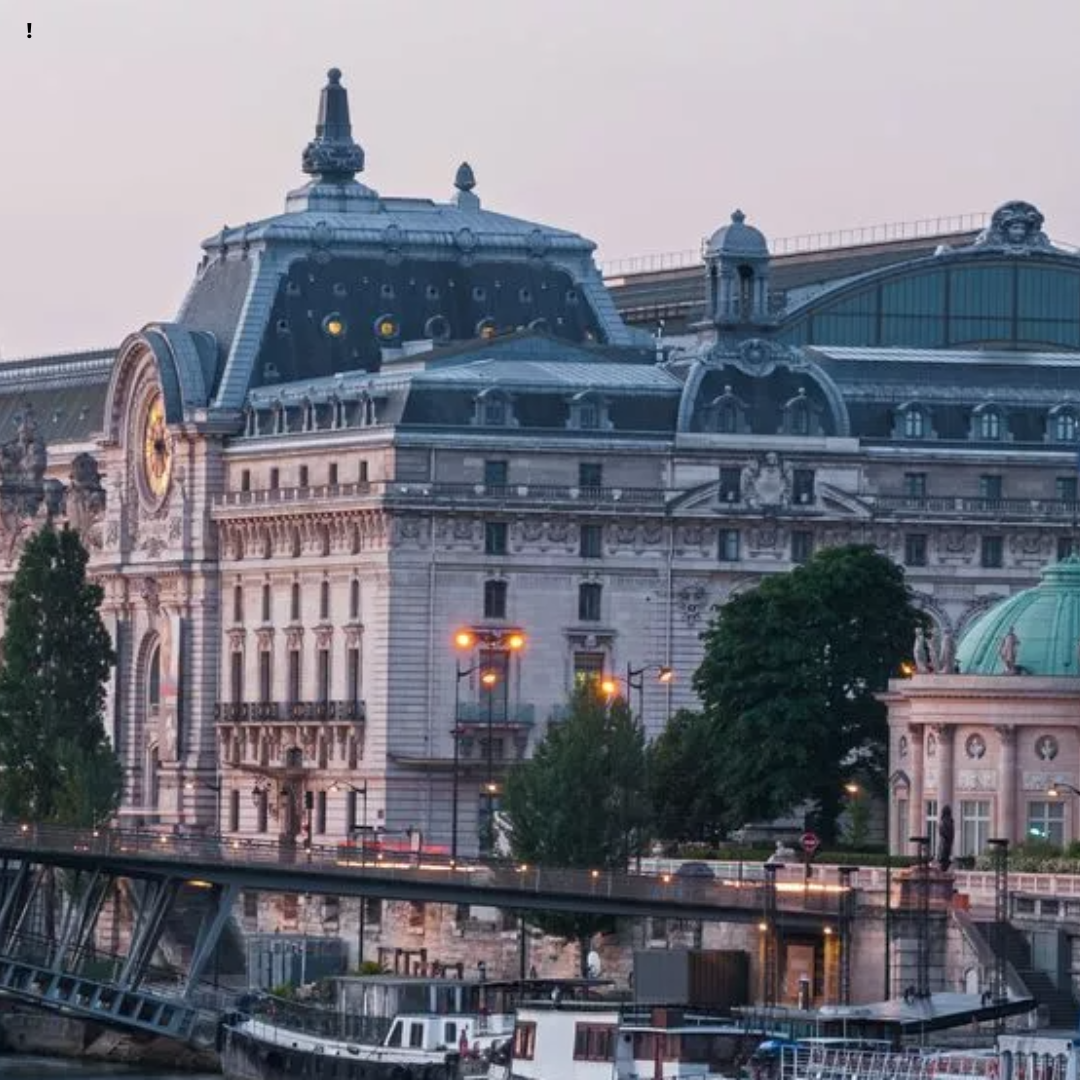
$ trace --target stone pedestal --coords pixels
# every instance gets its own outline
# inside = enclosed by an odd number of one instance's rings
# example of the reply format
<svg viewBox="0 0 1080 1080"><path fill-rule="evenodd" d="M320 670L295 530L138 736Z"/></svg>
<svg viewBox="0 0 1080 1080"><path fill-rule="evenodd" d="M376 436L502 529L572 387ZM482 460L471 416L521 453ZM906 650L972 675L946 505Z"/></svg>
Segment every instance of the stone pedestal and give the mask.
<svg viewBox="0 0 1080 1080"><path fill-rule="evenodd" d="M916 913L922 909L925 902L931 911L939 912L952 906L955 890L955 879L952 871L943 871L933 866L926 867L914 866L893 874L891 904L893 912L904 914Z"/></svg>

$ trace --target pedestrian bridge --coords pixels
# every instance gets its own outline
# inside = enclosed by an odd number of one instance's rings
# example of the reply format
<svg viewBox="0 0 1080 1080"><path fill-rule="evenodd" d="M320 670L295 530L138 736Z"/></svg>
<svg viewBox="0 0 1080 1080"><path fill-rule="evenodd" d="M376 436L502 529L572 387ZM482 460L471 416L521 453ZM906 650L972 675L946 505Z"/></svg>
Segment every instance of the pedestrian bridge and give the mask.
<svg viewBox="0 0 1080 1080"><path fill-rule="evenodd" d="M823 920L836 921L845 941L858 897L850 874L841 881L807 881L800 867L790 880L780 868L746 879L537 867L495 862L429 862L423 854L371 858L349 845L306 848L215 836L183 836L147 831L73 829L29 824L0 824L0 994L118 1027L207 1045L216 1035L217 1012L207 1000L203 976L240 891L318 894L617 916L774 923L819 928ZM165 923L181 895L195 891L203 898L201 925L186 972L156 972L153 966ZM130 947L122 957L102 954L96 930L107 900L119 890L129 898L134 915Z"/></svg>

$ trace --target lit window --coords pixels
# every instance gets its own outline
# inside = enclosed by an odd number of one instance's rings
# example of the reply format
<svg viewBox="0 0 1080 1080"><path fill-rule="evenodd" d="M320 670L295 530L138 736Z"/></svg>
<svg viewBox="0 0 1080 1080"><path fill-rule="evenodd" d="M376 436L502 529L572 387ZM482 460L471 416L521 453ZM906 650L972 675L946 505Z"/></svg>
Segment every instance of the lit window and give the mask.
<svg viewBox="0 0 1080 1080"><path fill-rule="evenodd" d="M1046 801L1036 801L1028 803L1027 830L1027 838L1044 841L1059 846L1064 845L1064 802L1060 799Z"/></svg>

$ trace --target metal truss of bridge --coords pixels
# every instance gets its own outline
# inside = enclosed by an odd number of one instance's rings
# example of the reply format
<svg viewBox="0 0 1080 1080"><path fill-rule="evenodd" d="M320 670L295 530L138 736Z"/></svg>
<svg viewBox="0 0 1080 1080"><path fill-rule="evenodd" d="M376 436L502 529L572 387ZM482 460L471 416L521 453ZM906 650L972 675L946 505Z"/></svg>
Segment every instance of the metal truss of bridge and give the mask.
<svg viewBox="0 0 1080 1080"><path fill-rule="evenodd" d="M819 927L824 919L850 927L858 894L850 883L782 889L773 872L753 882L475 863L367 860L352 847L298 849L273 843L114 830L85 830L13 824L0 825L0 993L111 1025L204 1045L214 1037L216 1014L204 1008L203 977L240 891L322 894L461 905L473 904L523 910L568 911L631 917L649 916L694 920L782 923L791 929ZM166 922L182 894L202 896L202 919L187 971L164 974L153 967ZM127 896L135 913L127 954L114 957L100 952L97 931L106 900L119 892Z"/></svg>

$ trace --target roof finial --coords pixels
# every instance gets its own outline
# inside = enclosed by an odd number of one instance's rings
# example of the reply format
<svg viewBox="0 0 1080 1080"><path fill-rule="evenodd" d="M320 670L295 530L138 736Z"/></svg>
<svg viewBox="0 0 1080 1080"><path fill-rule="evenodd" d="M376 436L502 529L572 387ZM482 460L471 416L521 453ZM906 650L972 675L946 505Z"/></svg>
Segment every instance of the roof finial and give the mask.
<svg viewBox="0 0 1080 1080"><path fill-rule="evenodd" d="M454 180L455 193L452 199L452 203L462 210L478 210L480 206L480 200L473 190L476 185L476 179L472 167L467 161L463 161L457 169Z"/></svg>
<svg viewBox="0 0 1080 1080"><path fill-rule="evenodd" d="M315 138L304 149L302 161L303 172L322 180L334 183L346 183L364 169L364 154L362 149L352 138L347 92L341 84L341 71L335 67L328 71L328 82L321 92Z"/></svg>
<svg viewBox="0 0 1080 1080"><path fill-rule="evenodd" d="M476 184L475 175L470 165L467 161L463 161L459 166L456 173L454 181L454 185L457 190L464 192L472 191Z"/></svg>

